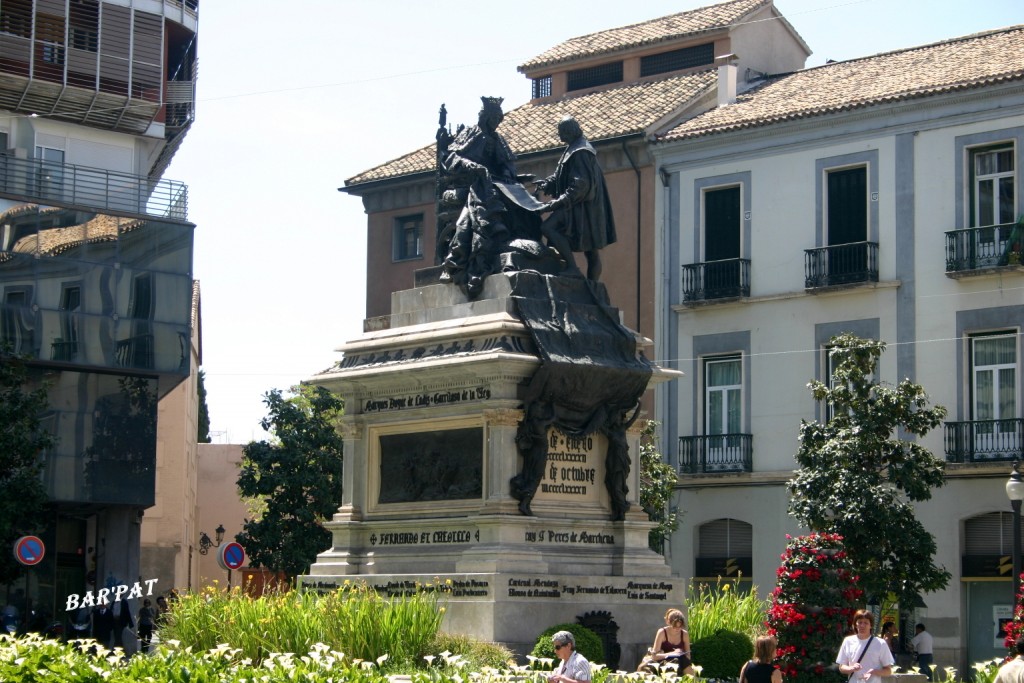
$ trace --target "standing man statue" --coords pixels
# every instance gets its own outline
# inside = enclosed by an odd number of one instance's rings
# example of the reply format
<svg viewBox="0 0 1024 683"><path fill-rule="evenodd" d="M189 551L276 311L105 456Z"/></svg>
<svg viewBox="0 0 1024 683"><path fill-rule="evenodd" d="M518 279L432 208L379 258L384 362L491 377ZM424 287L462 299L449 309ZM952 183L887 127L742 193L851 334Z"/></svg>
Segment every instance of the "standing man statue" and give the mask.
<svg viewBox="0 0 1024 683"><path fill-rule="evenodd" d="M583 278L573 258L573 252L583 251L587 260L587 279L599 281L602 269L599 250L617 241L614 220L603 173L598 163L596 151L586 139L578 122L572 116L566 116L558 125L559 139L567 145L552 176L537 182L538 188L554 199L546 204L542 210L551 212L541 225L541 231L551 247L555 249L567 264L566 275Z"/></svg>

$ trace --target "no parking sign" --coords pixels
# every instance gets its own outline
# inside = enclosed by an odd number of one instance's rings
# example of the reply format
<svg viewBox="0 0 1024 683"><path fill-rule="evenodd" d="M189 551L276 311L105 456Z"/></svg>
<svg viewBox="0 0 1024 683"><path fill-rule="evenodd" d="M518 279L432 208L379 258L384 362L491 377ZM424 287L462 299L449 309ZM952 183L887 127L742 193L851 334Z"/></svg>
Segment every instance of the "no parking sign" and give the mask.
<svg viewBox="0 0 1024 683"><path fill-rule="evenodd" d="M245 562L245 554L244 550L240 544L236 542L230 542L220 546L217 556L218 563L223 570L236 570L242 567Z"/></svg>
<svg viewBox="0 0 1024 683"><path fill-rule="evenodd" d="M45 554L45 546L42 540L36 536L27 535L16 540L13 548L15 557L18 562L26 566L33 566L41 562Z"/></svg>

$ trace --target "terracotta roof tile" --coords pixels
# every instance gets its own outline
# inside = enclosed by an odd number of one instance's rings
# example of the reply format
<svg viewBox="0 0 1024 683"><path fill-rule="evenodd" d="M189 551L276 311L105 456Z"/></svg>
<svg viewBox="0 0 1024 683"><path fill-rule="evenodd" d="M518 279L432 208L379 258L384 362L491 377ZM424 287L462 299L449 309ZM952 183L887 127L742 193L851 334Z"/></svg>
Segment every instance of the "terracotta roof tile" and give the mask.
<svg viewBox="0 0 1024 683"><path fill-rule="evenodd" d="M816 67L776 78L738 96L736 103L711 110L682 123L663 136L662 140L679 140L735 130L762 126L782 121L812 117L889 102L905 101L927 96L1024 78L1024 25L961 37L942 42Z"/></svg>
<svg viewBox="0 0 1024 683"><path fill-rule="evenodd" d="M578 120L588 139L596 141L634 134L649 133L651 127L662 122L711 89L717 80L714 70L687 74L613 88L584 95L541 104L528 103L506 113L499 130L517 156L562 147L557 135L557 123L566 115L572 115ZM433 171L435 167L435 146L431 145L363 172L345 181L346 187L395 178L406 175Z"/></svg>
<svg viewBox="0 0 1024 683"><path fill-rule="evenodd" d="M519 71L524 72L568 61L652 44L707 32L727 27L740 21L753 11L763 6L772 4L772 0L731 0L725 2L614 29L599 32L570 39L529 60L518 67Z"/></svg>

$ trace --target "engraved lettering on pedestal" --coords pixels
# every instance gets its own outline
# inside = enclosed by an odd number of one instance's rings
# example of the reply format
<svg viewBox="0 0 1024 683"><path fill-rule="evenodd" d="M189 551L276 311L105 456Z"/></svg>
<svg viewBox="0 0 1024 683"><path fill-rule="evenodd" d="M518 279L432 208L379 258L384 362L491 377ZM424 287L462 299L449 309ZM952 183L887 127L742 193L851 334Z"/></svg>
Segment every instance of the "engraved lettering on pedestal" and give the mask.
<svg viewBox="0 0 1024 683"><path fill-rule="evenodd" d="M538 494L549 499L555 499L567 502L598 502L603 484L603 460L597 451L601 450L594 435L580 436L569 436L556 429L549 429L547 437L547 460L538 489Z"/></svg>

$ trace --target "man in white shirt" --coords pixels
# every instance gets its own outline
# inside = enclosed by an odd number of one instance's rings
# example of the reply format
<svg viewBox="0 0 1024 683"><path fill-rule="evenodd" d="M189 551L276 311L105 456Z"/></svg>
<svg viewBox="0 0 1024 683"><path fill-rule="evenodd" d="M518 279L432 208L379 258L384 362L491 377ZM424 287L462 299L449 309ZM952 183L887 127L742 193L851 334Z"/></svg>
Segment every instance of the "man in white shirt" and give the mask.
<svg viewBox="0 0 1024 683"><path fill-rule="evenodd" d="M933 639L930 633L927 632L923 623L918 623L915 628L916 634L911 640L911 644L917 656L917 663L921 673L925 674L928 681L933 681L933 675L932 666L934 661L933 656Z"/></svg>
<svg viewBox="0 0 1024 683"><path fill-rule="evenodd" d="M836 659L840 673L849 677L849 683L882 683L882 677L892 676L893 655L884 641L872 635L874 617L872 613L866 610L858 610L854 616L855 634L844 639Z"/></svg>
<svg viewBox="0 0 1024 683"><path fill-rule="evenodd" d="M1024 683L1024 635L1015 641L1014 651L1017 656L1001 666L994 680L994 683Z"/></svg>

